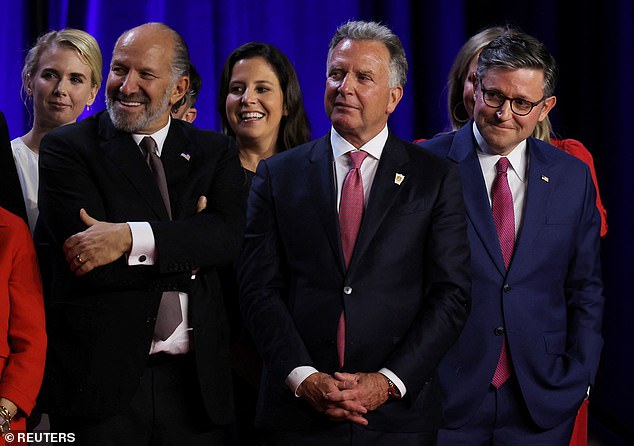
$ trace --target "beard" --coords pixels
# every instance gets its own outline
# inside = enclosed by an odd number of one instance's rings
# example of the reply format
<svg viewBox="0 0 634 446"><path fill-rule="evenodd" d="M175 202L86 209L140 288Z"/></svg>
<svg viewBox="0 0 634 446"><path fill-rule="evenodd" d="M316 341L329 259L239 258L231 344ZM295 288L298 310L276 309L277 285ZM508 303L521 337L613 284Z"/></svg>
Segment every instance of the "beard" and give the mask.
<svg viewBox="0 0 634 446"><path fill-rule="evenodd" d="M175 84L173 82L166 90L159 102L153 105L151 100L145 93L141 92L127 96L117 92L106 98L106 108L115 128L130 133L140 133L149 128L163 117L170 107L169 101L171 92ZM131 113L123 107L117 107L115 103L120 101L131 102L139 102L143 104L145 108L139 114L135 113Z"/></svg>

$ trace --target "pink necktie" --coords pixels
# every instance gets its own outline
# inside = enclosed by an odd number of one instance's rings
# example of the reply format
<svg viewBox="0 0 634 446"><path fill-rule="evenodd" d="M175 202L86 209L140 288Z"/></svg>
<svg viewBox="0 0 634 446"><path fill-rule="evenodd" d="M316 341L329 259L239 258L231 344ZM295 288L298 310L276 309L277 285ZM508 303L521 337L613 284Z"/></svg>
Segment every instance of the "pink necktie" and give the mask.
<svg viewBox="0 0 634 446"><path fill-rule="evenodd" d="M166 340L174 331L183 320L179 297L179 293L175 291L163 291L157 317L154 333L159 339ZM146 161L156 181L165 205L168 215L171 221L171 209L168 188L165 174L162 162L158 154L158 149L155 140L151 137L144 137L140 144L141 149L144 151Z"/></svg>
<svg viewBox="0 0 634 446"><path fill-rule="evenodd" d="M343 182L339 213L340 229L342 244L342 248L346 267L348 269L358 234L364 210L364 192L362 179L360 168L368 153L363 151L352 151L348 153L352 161L352 166L345 178ZM345 316L343 310L338 323L337 336L337 348L339 359L339 364L342 368L344 363L345 341Z"/></svg>
<svg viewBox="0 0 634 446"><path fill-rule="evenodd" d="M515 238L515 224L513 203L513 199L508 182L507 173L509 162L507 158L501 157L497 164L497 175L492 187L492 210L503 257L506 268L508 269L514 248ZM499 388L508 380L512 373L512 366L508 356L506 342L504 337L502 348L492 381L494 387Z"/></svg>

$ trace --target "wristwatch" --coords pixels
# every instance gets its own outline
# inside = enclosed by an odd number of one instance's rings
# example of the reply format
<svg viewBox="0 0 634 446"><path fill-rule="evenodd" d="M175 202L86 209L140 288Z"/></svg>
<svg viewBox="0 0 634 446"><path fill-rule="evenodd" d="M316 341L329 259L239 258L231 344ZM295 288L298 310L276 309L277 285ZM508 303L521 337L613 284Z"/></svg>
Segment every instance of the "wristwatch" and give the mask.
<svg viewBox="0 0 634 446"><path fill-rule="evenodd" d="M3 434L7 433L10 429L10 425L12 417L7 408L3 406L0 405L0 433Z"/></svg>
<svg viewBox="0 0 634 446"><path fill-rule="evenodd" d="M391 379L384 375L386 377L388 385L388 399L399 399L401 398L401 394L399 389L398 388Z"/></svg>

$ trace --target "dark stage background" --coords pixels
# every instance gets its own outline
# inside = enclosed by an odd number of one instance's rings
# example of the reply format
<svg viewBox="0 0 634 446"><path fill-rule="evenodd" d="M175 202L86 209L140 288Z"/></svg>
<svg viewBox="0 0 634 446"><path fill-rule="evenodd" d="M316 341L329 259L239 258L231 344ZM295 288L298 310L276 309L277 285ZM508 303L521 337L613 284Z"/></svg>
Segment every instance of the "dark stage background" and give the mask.
<svg viewBox="0 0 634 446"><path fill-rule="evenodd" d="M604 203L608 211L609 233L604 242L603 258L605 289L607 300L604 326L605 346L599 377L591 399L592 416L634 445L634 294L627 284L634 272L634 241L629 233L634 207L628 196L634 191L632 125L634 102L634 2L630 0L576 1L573 7L560 0L503 1L343 0L327 1L307 0L73 0L29 1L1 0L2 12L0 16L0 83L4 89L0 97L0 109L6 114L12 138L23 135L30 126L30 117L20 99L20 72L25 53L38 35L50 29L73 27L84 29L97 37L104 55L104 85L111 52L116 38L125 30L147 21L164 21L182 34L189 46L192 60L203 77L203 85L197 106L199 112L196 126L218 130L219 124L215 105L218 79L224 60L235 47L250 40L265 41L276 45L286 53L296 67L315 136L323 135L329 127L323 108L323 95L327 44L336 27L349 19L370 19L386 23L402 38L410 64L409 80L404 98L390 122L391 129L405 139L430 137L448 126L446 107L446 77L457 50L468 37L483 27L496 24L513 23L545 42L560 63L558 102L551 116L559 136L580 139L594 155ZM91 113L104 108L103 87Z"/></svg>

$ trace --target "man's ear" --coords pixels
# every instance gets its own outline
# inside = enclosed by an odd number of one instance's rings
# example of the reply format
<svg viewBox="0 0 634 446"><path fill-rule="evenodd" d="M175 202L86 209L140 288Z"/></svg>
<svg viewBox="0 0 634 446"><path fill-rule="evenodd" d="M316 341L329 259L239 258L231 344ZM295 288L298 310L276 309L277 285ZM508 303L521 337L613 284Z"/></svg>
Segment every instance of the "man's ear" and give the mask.
<svg viewBox="0 0 634 446"><path fill-rule="evenodd" d="M544 101L544 105L540 111L540 115L538 119L539 121L543 121L547 116L550 111L555 106L556 102L556 96L552 96L547 98Z"/></svg>
<svg viewBox="0 0 634 446"><path fill-rule="evenodd" d="M187 92L189 88L190 81L188 76L181 76L177 81L173 89L170 100L170 105L172 105L179 101Z"/></svg>
<svg viewBox="0 0 634 446"><path fill-rule="evenodd" d="M387 113L390 114L396 109L396 107L402 98L403 96L403 86L398 86L390 89L390 99L388 103Z"/></svg>

